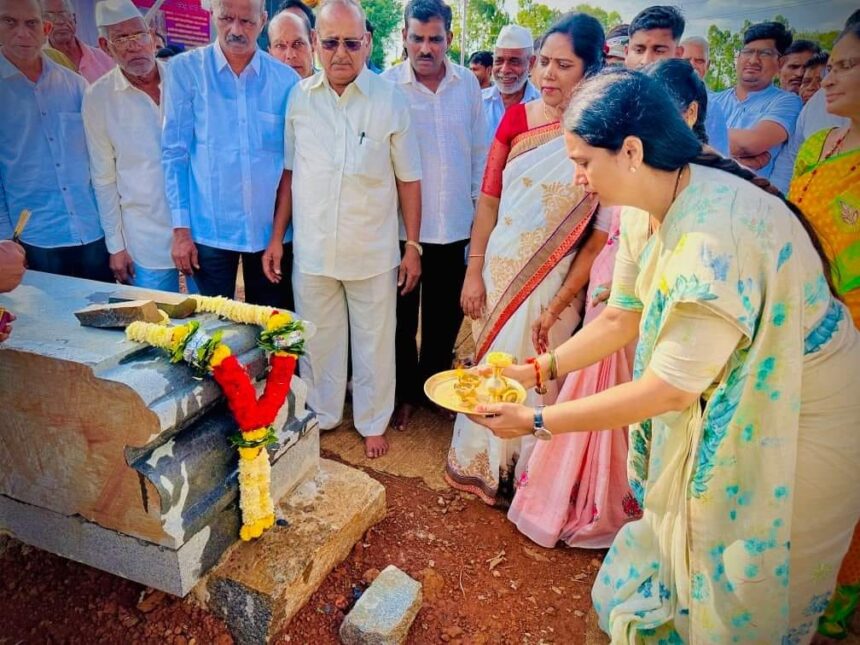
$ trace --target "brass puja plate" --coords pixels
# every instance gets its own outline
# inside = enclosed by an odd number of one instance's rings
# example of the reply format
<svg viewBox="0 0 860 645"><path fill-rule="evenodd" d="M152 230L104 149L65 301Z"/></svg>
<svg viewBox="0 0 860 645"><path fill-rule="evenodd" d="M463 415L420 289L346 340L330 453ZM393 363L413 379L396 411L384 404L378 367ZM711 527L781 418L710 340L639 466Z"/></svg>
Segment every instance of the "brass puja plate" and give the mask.
<svg viewBox="0 0 860 645"><path fill-rule="evenodd" d="M478 382L474 390L474 397L467 396L465 400L461 397L456 388L461 381L462 370L449 370L432 375L425 383L424 390L427 397L437 405L444 408L455 412L467 414L476 414L473 409L479 404L487 404L495 402L486 387L488 379L466 372ZM518 382L509 378L504 378L506 388L502 394L502 402L523 403L526 398L526 389Z"/></svg>

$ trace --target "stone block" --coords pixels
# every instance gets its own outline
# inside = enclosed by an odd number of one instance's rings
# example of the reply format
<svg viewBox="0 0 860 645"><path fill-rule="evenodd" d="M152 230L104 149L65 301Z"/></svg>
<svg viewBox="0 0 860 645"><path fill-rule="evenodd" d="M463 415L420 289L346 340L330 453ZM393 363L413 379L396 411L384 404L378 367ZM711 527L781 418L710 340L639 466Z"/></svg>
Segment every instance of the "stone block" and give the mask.
<svg viewBox="0 0 860 645"><path fill-rule="evenodd" d="M341 642L347 645L400 645L406 641L409 630L421 606L422 600L422 585L393 565L389 565L379 574L371 585L359 599L341 624L340 633Z"/></svg>
<svg viewBox="0 0 860 645"><path fill-rule="evenodd" d="M156 306L172 319L179 319L189 317L195 313L196 304L193 298L183 294L132 287L118 289L109 296L109 302L123 302L137 300L152 300Z"/></svg>
<svg viewBox="0 0 860 645"><path fill-rule="evenodd" d="M17 539L28 544L178 596L185 596L208 570L217 563L227 549L237 541L240 527L240 513L235 495L229 496L226 504L215 503L205 514L206 522L197 527L195 532L187 534L178 548L170 548L145 541L102 527L77 515L69 516L22 502L0 494L0 525ZM276 494L287 495L316 474L319 461L319 429L315 417L300 439L278 456L272 467L272 489ZM225 498L220 488L213 491L215 499ZM282 530L276 526L273 531Z"/></svg>
<svg viewBox="0 0 860 645"><path fill-rule="evenodd" d="M287 524L271 530L255 541L238 544L194 591L214 613L222 617L239 645L264 643L297 613L328 573L348 556L353 546L371 526L381 520L385 513L385 491L382 485L359 470L329 460L321 460L318 476L297 488L294 493L277 504L276 513Z"/></svg>
<svg viewBox="0 0 860 645"><path fill-rule="evenodd" d="M155 323L161 322L162 317L155 303L150 300L133 300L133 301L104 304L94 304L74 312L81 325L90 327L103 328L123 328L136 321Z"/></svg>

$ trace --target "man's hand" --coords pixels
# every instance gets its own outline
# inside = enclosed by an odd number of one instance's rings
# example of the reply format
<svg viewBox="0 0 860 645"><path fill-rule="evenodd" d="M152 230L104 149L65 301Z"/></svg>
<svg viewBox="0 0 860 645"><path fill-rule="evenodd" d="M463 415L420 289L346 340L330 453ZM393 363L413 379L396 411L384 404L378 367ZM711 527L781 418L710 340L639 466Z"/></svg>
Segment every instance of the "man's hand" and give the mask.
<svg viewBox="0 0 860 645"><path fill-rule="evenodd" d="M480 272L471 273L467 271L461 293L460 303L465 315L474 320L479 319L482 315L486 299L486 291L483 279Z"/></svg>
<svg viewBox="0 0 860 645"><path fill-rule="evenodd" d="M283 256L283 242L273 237L262 256L262 267L264 274L269 281L275 284L279 283L282 278L281 264Z"/></svg>
<svg viewBox="0 0 860 645"><path fill-rule="evenodd" d="M16 320L16 316L10 312L7 311L7 321L4 325L0 326L0 344L6 340L11 336L12 330L12 321Z"/></svg>
<svg viewBox="0 0 860 645"><path fill-rule="evenodd" d="M545 352L549 346L548 334L553 325L560 319L548 307L542 311L540 316L533 322L531 326L532 344L538 354Z"/></svg>
<svg viewBox="0 0 860 645"><path fill-rule="evenodd" d="M134 264L131 257L125 249L116 253L110 255L109 264L111 270L116 280L123 284L132 284L134 276Z"/></svg>
<svg viewBox="0 0 860 645"><path fill-rule="evenodd" d="M198 254L196 246L191 238L190 229L186 228L175 228L173 231L173 240L171 253L175 266L186 276L193 275L194 271L199 269Z"/></svg>
<svg viewBox="0 0 860 645"><path fill-rule="evenodd" d="M758 170L765 167L771 161L771 154L767 151L755 156L747 156L739 157L735 160L742 165L752 170Z"/></svg>
<svg viewBox="0 0 860 645"><path fill-rule="evenodd" d="M0 293L11 291L19 285L25 272L25 250L18 244L9 240L0 241Z"/></svg>
<svg viewBox="0 0 860 645"><path fill-rule="evenodd" d="M402 288L399 295L405 295L413 290L416 286L421 276L421 260L417 250L412 246L406 246L402 260L399 269L397 286Z"/></svg>

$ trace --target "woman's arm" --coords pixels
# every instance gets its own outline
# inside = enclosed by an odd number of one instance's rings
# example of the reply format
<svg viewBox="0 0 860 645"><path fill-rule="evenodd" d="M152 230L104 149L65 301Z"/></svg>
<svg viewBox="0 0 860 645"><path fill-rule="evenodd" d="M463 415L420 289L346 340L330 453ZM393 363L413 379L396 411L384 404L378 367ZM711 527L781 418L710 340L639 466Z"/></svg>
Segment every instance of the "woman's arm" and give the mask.
<svg viewBox="0 0 860 645"><path fill-rule="evenodd" d="M592 229L582 248L578 250L560 288L541 315L532 325L532 339L533 345L538 352L546 351L549 343L548 338L549 331L555 322L559 320L564 311L587 284L594 260L604 247L608 238L608 233L599 229Z"/></svg>
<svg viewBox="0 0 860 645"><path fill-rule="evenodd" d="M475 218L473 222L466 273L461 294L461 306L465 314L474 320L480 318L484 309L486 293L482 275L485 253L489 238L496 224L500 199L481 191L478 201Z"/></svg>

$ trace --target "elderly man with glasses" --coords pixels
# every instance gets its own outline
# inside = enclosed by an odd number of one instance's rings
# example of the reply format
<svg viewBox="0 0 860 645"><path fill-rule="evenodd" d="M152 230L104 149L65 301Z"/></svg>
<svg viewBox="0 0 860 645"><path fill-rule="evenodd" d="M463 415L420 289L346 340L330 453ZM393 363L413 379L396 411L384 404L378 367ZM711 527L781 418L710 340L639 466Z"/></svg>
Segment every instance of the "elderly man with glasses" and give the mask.
<svg viewBox="0 0 860 645"><path fill-rule="evenodd" d="M171 259L172 222L165 194L161 155L162 104L161 85L166 70L155 58L156 47L152 32L148 29L140 12L130 0L103 0L95 6L96 23L100 34L100 44L117 63L117 67L87 88L82 111L87 137L92 179L110 258L111 271L119 282L147 288L174 291L179 291L179 273Z"/></svg>
<svg viewBox="0 0 860 645"><path fill-rule="evenodd" d="M282 181L272 239L264 258L264 267L271 280L281 280L278 270L282 255L284 234L291 219L294 225L294 290L298 315L315 323L318 331L307 343L307 355L302 359L301 372L309 387L308 404L318 413L321 429L332 429L341 423L347 380L347 342L351 337L353 369L353 424L364 438L367 457L379 457L389 449L384 435L393 411L395 391L395 340L397 291L404 295L414 289L420 277L421 162L416 137L410 126L409 103L397 87L366 69L370 38L366 31L364 10L353 0L328 0L317 15L316 42L323 70L302 82L290 102L286 128L285 168L292 181ZM403 217L405 233L404 251L401 258L398 235L398 204Z"/></svg>
<svg viewBox="0 0 860 645"><path fill-rule="evenodd" d="M69 0L41 0L44 20L52 25L49 40L51 47L60 52L75 66L75 70L89 83L94 82L113 68L115 64L109 55L80 41L77 35L77 23L75 14Z"/></svg>
<svg viewBox="0 0 860 645"><path fill-rule="evenodd" d="M736 58L737 86L713 95L714 102L725 113L728 126L731 156L766 179L770 179L776 158L793 132L797 118L802 106L799 96L778 88L772 84L780 69L780 57L792 43L792 36L781 23L767 22L750 26L744 33L744 44Z"/></svg>
<svg viewBox="0 0 860 645"><path fill-rule="evenodd" d="M168 204L172 214L173 236L172 254L175 265L186 275L193 275L202 295L234 297L238 266L241 258L246 300L254 304L289 307L284 291L263 277L261 257L271 234L278 185L288 180L284 171L284 121L289 93L299 79L295 71L258 49L256 44L267 18L263 0L212 0L212 14L217 33L217 41L172 59L166 79L164 101L165 122L162 137L162 156Z"/></svg>

